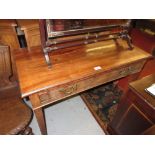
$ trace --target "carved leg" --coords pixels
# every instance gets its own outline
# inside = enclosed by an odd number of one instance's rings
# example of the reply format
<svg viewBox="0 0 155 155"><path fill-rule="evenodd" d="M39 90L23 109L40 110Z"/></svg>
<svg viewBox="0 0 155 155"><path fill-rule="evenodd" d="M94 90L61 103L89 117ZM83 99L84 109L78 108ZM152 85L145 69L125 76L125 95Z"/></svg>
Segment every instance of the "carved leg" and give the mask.
<svg viewBox="0 0 155 155"><path fill-rule="evenodd" d="M46 134L47 134L46 124L44 115L44 111L42 107L39 106L41 106L40 99L39 99L37 94L33 94L30 96L29 97L33 107L33 110L35 114L38 124L40 128L41 133L45 135Z"/></svg>
<svg viewBox="0 0 155 155"><path fill-rule="evenodd" d="M133 49L131 41L131 37L130 39L129 35L126 35L125 40L126 40L130 50L132 50Z"/></svg>
<svg viewBox="0 0 155 155"><path fill-rule="evenodd" d="M42 134L45 135L47 134L46 124L44 116L44 112L42 108L37 108L39 109L35 109L34 112L37 119L38 124L40 128Z"/></svg>
<svg viewBox="0 0 155 155"><path fill-rule="evenodd" d="M49 68L51 68L52 63L51 63L49 55L47 51L47 50L44 49L44 53L46 62Z"/></svg>
<svg viewBox="0 0 155 155"><path fill-rule="evenodd" d="M128 32L124 32L123 34L122 32L120 37L125 40L126 40L126 41L128 45L130 50L134 49L133 48L131 41L131 39L127 33Z"/></svg>

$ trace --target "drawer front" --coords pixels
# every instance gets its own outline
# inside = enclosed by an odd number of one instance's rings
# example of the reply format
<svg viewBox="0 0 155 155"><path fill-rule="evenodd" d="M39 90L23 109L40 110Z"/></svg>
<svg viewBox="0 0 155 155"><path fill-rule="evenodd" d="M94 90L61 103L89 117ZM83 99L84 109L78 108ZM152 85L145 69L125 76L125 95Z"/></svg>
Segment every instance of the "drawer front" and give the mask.
<svg viewBox="0 0 155 155"><path fill-rule="evenodd" d="M143 66L145 61L143 62L141 62L129 65L129 66L124 67L109 71L110 72L105 72L97 74L88 78L83 79L62 85L47 89L38 93L39 98L43 106L45 104L54 102L67 97L81 92L89 89L103 84L126 76L132 74L139 72Z"/></svg>
<svg viewBox="0 0 155 155"><path fill-rule="evenodd" d="M41 45L40 35L34 35L28 38L30 39L28 40L30 48L31 47L33 47Z"/></svg>
<svg viewBox="0 0 155 155"><path fill-rule="evenodd" d="M39 28L31 28L33 29L29 29L25 31L26 38L28 46L28 48L29 48L41 45L40 34Z"/></svg>

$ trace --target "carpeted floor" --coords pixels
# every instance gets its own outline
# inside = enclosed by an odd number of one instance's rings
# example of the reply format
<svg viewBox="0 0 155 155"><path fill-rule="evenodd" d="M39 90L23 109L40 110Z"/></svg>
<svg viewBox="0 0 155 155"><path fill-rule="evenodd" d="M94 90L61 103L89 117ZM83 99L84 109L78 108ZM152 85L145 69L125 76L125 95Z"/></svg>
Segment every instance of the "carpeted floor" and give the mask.
<svg viewBox="0 0 155 155"><path fill-rule="evenodd" d="M119 103L122 93L122 92L118 87L117 85L112 82L107 84L106 84L93 89L89 90L84 93L84 98L88 101L86 101L92 108L102 121L104 122L105 126L112 120L116 112L118 103Z"/></svg>

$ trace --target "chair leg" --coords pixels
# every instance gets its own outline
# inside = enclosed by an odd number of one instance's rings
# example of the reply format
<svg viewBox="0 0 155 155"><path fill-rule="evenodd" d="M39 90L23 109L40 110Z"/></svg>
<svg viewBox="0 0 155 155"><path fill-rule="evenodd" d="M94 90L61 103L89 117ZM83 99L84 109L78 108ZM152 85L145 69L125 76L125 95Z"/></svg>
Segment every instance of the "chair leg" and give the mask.
<svg viewBox="0 0 155 155"><path fill-rule="evenodd" d="M19 134L20 135L34 135L34 134L31 127L26 127L26 128L22 130Z"/></svg>

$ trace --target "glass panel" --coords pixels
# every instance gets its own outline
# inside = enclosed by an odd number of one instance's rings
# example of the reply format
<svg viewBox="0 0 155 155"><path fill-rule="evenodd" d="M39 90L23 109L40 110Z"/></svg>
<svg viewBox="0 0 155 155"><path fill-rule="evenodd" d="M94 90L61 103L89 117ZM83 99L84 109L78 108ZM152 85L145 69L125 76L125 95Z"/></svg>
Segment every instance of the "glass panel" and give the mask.
<svg viewBox="0 0 155 155"><path fill-rule="evenodd" d="M73 35L83 34L85 33L98 32L103 31L106 27L107 26L112 27L110 28L115 28L120 26L120 24L124 24L127 20L119 19L110 19L112 20L106 19L48 19L46 20L47 30L48 38L58 37L62 36Z"/></svg>

